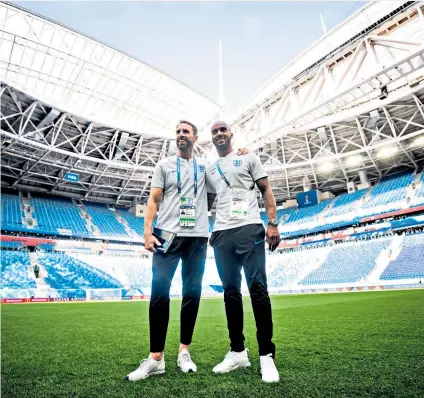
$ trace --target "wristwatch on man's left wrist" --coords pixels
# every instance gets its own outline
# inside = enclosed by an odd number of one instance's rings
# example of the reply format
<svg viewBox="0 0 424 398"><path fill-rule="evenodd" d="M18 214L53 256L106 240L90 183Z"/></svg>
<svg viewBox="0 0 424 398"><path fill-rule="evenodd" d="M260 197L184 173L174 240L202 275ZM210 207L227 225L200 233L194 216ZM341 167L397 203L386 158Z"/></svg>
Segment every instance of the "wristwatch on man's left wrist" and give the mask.
<svg viewBox="0 0 424 398"><path fill-rule="evenodd" d="M278 219L269 219L268 221L268 225L270 225L274 227L278 227L279 223L278 224Z"/></svg>

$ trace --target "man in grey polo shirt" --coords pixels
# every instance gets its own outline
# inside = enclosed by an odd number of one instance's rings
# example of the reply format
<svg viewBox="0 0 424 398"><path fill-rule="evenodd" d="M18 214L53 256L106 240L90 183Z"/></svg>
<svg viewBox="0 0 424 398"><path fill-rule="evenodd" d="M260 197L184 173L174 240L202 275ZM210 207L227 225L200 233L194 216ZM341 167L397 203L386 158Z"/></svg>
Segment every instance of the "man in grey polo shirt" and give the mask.
<svg viewBox="0 0 424 398"><path fill-rule="evenodd" d="M252 153L238 157L233 150L231 142L233 135L228 125L224 122L215 122L212 127L212 140L218 152L219 160L209 167L207 172L212 184L212 191L217 194L216 218L210 243L214 250L217 267L224 290L224 298L231 349L222 362L212 370L216 373L225 373L239 368L251 366L244 346L243 323L243 307L241 291L241 269L244 269L256 323L262 379L266 382L279 382L279 375L274 363L275 353L275 346L272 340L273 328L271 304L267 289L267 281L265 267L265 239L272 251L280 244L280 237L276 215L276 202L265 171L258 157ZM269 220L266 232L262 223L255 188L256 184L263 197Z"/></svg>
<svg viewBox="0 0 424 398"><path fill-rule="evenodd" d="M193 156L193 147L198 138L196 126L188 121L180 121L176 130L177 155L165 158L158 162L155 169L146 211L144 231L144 244L146 249L154 253L152 265L153 275L149 312L150 334L150 355L142 362L138 368L127 376L126 380L135 381L165 372L164 350L169 319L170 287L180 259L182 264L183 295L180 318L180 344L177 364L183 372L196 372L197 368L191 358L189 351L199 306L206 258L207 244L209 233L206 169L206 160ZM155 249L161 244L152 234L152 226L160 205L156 227L178 234L166 254ZM246 149L239 152L244 154Z"/></svg>

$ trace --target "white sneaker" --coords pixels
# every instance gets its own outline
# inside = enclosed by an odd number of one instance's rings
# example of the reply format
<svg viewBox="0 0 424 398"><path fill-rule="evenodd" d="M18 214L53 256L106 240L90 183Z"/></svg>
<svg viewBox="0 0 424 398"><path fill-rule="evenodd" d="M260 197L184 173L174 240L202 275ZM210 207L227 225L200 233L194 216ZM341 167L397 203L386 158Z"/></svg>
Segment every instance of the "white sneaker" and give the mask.
<svg viewBox="0 0 424 398"><path fill-rule="evenodd" d="M148 358L141 361L139 367L134 371L127 375L125 379L131 381L136 381L147 378L150 376L157 375L165 373L165 362L163 357L160 361L154 360L150 354Z"/></svg>
<svg viewBox="0 0 424 398"><path fill-rule="evenodd" d="M251 366L247 353L248 349L243 350L245 351L240 352L236 352L230 351L225 355L224 360L213 368L213 373L226 373L234 370L240 368L245 368Z"/></svg>
<svg viewBox="0 0 424 398"><path fill-rule="evenodd" d="M177 364L181 371L185 373L192 372L196 372L197 368L196 364L192 361L190 354L188 350L184 348L179 354L178 357Z"/></svg>
<svg viewBox="0 0 424 398"><path fill-rule="evenodd" d="M269 383L278 382L280 379L280 377L271 354L266 354L268 355L260 356L260 363L261 369L262 381Z"/></svg>

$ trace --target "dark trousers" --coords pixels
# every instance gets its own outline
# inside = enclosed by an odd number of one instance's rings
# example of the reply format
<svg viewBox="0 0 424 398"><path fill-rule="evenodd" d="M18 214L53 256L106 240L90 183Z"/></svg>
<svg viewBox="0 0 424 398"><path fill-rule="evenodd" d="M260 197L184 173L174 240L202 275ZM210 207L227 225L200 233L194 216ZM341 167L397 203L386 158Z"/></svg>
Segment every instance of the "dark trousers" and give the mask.
<svg viewBox="0 0 424 398"><path fill-rule="evenodd" d="M275 346L272 340L273 328L271 304L267 289L267 281L265 267L265 231L262 224L254 224L236 228L214 232L211 237L210 243L214 250L218 272L223 285L225 306L231 350L237 352L244 351L243 318L243 306L241 290L241 270L243 267L251 299L256 324L259 355L266 355L270 353L275 357Z"/></svg>
<svg viewBox="0 0 424 398"><path fill-rule="evenodd" d="M207 246L207 238L195 237L177 237L166 254L159 252L154 253L153 257L152 272L153 270L152 288L149 311L150 333L150 352L160 352L164 351L169 319L170 295L170 288L172 280L180 260L182 260L182 269L183 295L180 319L180 343L189 345L191 342L198 311L202 287L202 282L205 265Z"/></svg>

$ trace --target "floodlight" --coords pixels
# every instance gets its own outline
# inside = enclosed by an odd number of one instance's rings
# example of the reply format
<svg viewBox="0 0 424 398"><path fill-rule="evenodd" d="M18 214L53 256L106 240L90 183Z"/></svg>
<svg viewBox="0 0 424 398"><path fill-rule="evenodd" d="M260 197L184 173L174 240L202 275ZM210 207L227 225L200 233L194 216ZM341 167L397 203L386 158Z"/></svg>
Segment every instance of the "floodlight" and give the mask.
<svg viewBox="0 0 424 398"><path fill-rule="evenodd" d="M363 159L362 155L353 155L349 157L347 157L345 162L346 166L357 166L363 163Z"/></svg>
<svg viewBox="0 0 424 398"><path fill-rule="evenodd" d="M398 149L396 146L389 146L381 148L378 152L378 157L385 158L391 157L397 153Z"/></svg>

